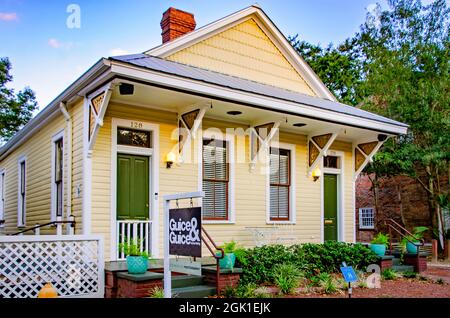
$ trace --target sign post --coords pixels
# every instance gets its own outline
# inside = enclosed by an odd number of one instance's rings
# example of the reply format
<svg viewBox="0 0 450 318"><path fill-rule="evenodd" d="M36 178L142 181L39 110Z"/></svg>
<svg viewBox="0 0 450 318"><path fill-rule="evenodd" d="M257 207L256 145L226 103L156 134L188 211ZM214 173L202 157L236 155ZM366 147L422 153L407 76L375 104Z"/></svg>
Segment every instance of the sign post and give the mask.
<svg viewBox="0 0 450 318"><path fill-rule="evenodd" d="M170 202L176 200L200 198L204 197L204 191L197 192L193 192L167 195L163 197L164 219L164 280L164 298L171 298L171 283L170 254L197 257L201 257L201 207L193 208L170 210Z"/></svg>
<svg viewBox="0 0 450 318"><path fill-rule="evenodd" d="M348 283L348 292L349 298L351 298L352 292L352 290L351 283L357 281L357 276L352 266L347 266L345 262L343 262L341 267L340 268L341 271L343 276L344 276L344 280Z"/></svg>

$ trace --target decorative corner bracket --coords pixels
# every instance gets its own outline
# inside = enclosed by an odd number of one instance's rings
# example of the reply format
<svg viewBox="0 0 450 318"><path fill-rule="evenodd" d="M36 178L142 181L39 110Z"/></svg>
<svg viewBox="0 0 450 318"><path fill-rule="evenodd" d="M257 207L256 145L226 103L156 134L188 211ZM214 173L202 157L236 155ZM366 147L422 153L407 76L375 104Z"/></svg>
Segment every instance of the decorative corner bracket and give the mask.
<svg viewBox="0 0 450 318"><path fill-rule="evenodd" d="M89 130L88 134L89 138L88 147L88 156L91 156L97 137L98 133L100 129L103 125L103 121L111 96L112 92L116 86L112 81L92 94L88 97L89 113Z"/></svg>
<svg viewBox="0 0 450 318"><path fill-rule="evenodd" d="M308 170L307 174L309 178L313 171L321 161L324 156L326 156L329 149L335 140L338 135L337 131L332 133L328 133L316 135L312 135L308 136Z"/></svg>
<svg viewBox="0 0 450 318"><path fill-rule="evenodd" d="M185 145L188 140L196 138L197 132L201 125L207 109L207 106L203 106L199 107L194 105L189 108L179 112L178 119L178 125L179 153L182 154Z"/></svg>
<svg viewBox="0 0 450 318"><path fill-rule="evenodd" d="M355 169L354 176L354 180L356 180L358 176L372 159L373 157L383 144L385 140L381 141L373 141L369 142L361 143L354 145L354 165Z"/></svg>
<svg viewBox="0 0 450 318"><path fill-rule="evenodd" d="M250 127L250 171L254 170L256 167L256 162L261 153L261 150L267 150L270 146L271 142L278 132L280 127L281 121L272 122Z"/></svg>

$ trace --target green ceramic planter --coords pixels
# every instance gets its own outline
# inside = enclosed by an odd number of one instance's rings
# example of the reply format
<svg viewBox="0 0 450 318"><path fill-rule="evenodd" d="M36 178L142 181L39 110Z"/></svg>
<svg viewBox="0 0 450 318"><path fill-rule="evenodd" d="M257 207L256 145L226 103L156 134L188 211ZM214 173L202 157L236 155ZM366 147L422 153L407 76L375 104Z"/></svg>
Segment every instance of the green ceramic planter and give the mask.
<svg viewBox="0 0 450 318"><path fill-rule="evenodd" d="M386 246L383 244L370 244L370 248L376 255L380 256L384 256L386 251Z"/></svg>
<svg viewBox="0 0 450 318"><path fill-rule="evenodd" d="M142 274L146 273L148 264L147 263L147 257L141 256L127 256L126 259L128 271L131 274Z"/></svg>

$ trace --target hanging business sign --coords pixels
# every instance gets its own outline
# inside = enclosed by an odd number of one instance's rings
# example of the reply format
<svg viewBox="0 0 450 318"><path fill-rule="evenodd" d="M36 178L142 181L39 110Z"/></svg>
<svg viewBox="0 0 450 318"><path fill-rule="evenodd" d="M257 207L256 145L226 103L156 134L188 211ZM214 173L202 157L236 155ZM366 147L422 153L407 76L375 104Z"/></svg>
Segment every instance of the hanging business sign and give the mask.
<svg viewBox="0 0 450 318"><path fill-rule="evenodd" d="M192 207L188 208L169 209L169 254L174 255L196 257L201 257L201 207Z"/></svg>

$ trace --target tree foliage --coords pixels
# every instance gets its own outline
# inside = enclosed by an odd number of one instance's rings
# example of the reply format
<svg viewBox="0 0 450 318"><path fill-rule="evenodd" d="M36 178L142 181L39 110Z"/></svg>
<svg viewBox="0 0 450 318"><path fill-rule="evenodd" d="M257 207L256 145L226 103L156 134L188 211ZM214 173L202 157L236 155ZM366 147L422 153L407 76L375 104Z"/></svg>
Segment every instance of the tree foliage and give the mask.
<svg viewBox="0 0 450 318"><path fill-rule="evenodd" d="M34 93L31 89L27 87L23 90L15 93L13 89L7 87L7 84L13 80L11 73L10 75L11 64L8 58L0 58L0 143L6 141L24 126L32 117L34 112L37 108L37 104Z"/></svg>
<svg viewBox="0 0 450 318"><path fill-rule="evenodd" d="M297 40L297 36L291 39L294 46L339 100L408 124L409 128L407 135L389 139L374 159L373 163L367 167L366 172L373 172L378 177L404 174L416 179L427 190L431 212L442 220L442 204L448 201L448 183L441 184L443 177L449 174L450 143L449 40L449 9L444 0L435 0L431 5L423 5L420 0L388 0L388 8L384 11L379 4L374 14L369 13L359 32L342 44L335 47L331 45L325 48Z"/></svg>

